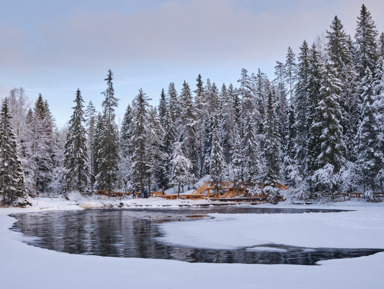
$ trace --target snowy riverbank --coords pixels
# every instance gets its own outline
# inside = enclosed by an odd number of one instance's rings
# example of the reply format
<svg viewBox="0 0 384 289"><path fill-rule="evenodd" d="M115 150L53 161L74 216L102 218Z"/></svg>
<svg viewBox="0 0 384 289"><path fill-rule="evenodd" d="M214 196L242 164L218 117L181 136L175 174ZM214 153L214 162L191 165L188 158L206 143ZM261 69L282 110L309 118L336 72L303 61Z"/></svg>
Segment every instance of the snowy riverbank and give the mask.
<svg viewBox="0 0 384 289"><path fill-rule="evenodd" d="M71 196L71 200L38 198L33 200L33 207L26 209L0 209L0 270L2 278L1 288L9 289L114 288L236 288L349 288L364 288L376 289L383 288L384 280L381 269L384 262L384 252L367 257L322 261L320 266L213 264L188 263L168 260L132 259L76 255L65 254L33 247L22 243L23 235L9 230L15 220L7 215L13 213L52 210L78 210L83 208L134 207L174 207L185 206L208 201L169 201L156 198L133 200L84 199L78 196ZM373 204L357 201L312 207L355 210L350 212L321 214L313 213L289 215L283 214L255 215L251 214L237 215L214 214L216 220L207 220L178 223L168 223L160 226L166 235L161 241L199 247L234 248L240 246L273 243L312 247L365 248L384 248L384 203ZM282 204L278 207L301 207Z"/></svg>

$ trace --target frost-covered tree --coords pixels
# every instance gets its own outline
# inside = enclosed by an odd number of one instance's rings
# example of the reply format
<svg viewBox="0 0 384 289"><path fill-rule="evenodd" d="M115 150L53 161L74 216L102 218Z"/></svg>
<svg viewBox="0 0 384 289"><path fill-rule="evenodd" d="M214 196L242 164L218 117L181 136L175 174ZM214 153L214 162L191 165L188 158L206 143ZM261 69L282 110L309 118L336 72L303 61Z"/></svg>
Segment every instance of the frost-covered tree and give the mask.
<svg viewBox="0 0 384 289"><path fill-rule="evenodd" d="M341 90L341 82L336 77L336 72L331 64L327 63L323 71L323 75L321 85L319 102L315 113L313 125L313 134L319 133L319 136L314 136L314 139L318 140L320 144L319 153L316 159L312 179L313 186L317 194L321 195L327 193L336 193L338 189L337 176L344 169L346 162L346 149L343 138L341 122L342 115L341 108L339 104L339 94Z"/></svg>
<svg viewBox="0 0 384 289"><path fill-rule="evenodd" d="M26 192L31 192L35 191L35 173L37 169L35 160L34 149L34 129L33 131L34 124L34 120L33 113L32 109L29 109L26 115L25 120L20 138L19 154L22 165L24 171L24 175L26 187Z"/></svg>
<svg viewBox="0 0 384 289"><path fill-rule="evenodd" d="M259 146L257 139L253 120L248 116L243 130L244 136L242 139L242 154L243 180L250 185L255 185L261 181L261 176L264 174L261 161L261 154Z"/></svg>
<svg viewBox="0 0 384 289"><path fill-rule="evenodd" d="M122 125L120 131L120 168L119 166L120 182L121 182L120 186L124 188L126 192L131 184L131 166L132 146L132 142L131 144L132 139L131 135L132 131L132 109L130 105L128 105L124 115Z"/></svg>
<svg viewBox="0 0 384 289"><path fill-rule="evenodd" d="M186 158L183 152L182 147L182 143L180 142L175 142L173 146L173 150L171 162L171 178L172 182L176 187L177 185L177 189L178 199L181 190L181 186L186 183L187 183L190 177L190 173L192 168L192 165L188 158Z"/></svg>
<svg viewBox="0 0 384 289"><path fill-rule="evenodd" d="M267 96L265 115L264 124L265 122L264 134L265 138L264 161L265 170L264 177L264 184L267 186L276 187L276 183L280 180L280 169L281 165L280 156L280 140L279 127L277 115L276 111L276 102L275 97L272 90L270 91Z"/></svg>
<svg viewBox="0 0 384 289"><path fill-rule="evenodd" d="M110 192L116 187L118 179L119 151L119 135L117 125L115 119L116 118L115 111L118 104L118 99L114 96L113 79L113 75L110 69L105 80L107 83L107 89L102 93L105 98L102 104L103 111L102 118L103 126L100 137L100 146L98 154L99 159L98 172L96 179L95 187L100 190L106 190Z"/></svg>
<svg viewBox="0 0 384 289"><path fill-rule="evenodd" d="M164 130L161 124L159 116L156 109L152 108L148 110L148 122L147 129L146 148L147 154L146 158L148 161L147 178L147 182L149 191L151 191L151 185L153 184L156 188L160 188L166 185L165 180L166 176L166 170L165 163L168 157L168 155L163 152L162 149L164 145L163 142Z"/></svg>
<svg viewBox="0 0 384 289"><path fill-rule="evenodd" d="M65 145L64 160L66 186L67 190L74 190L84 192L89 182L89 177L88 158L86 142L86 133L84 125L85 121L83 107L83 100L79 88L76 93L75 104L73 108L73 113L69 123L69 128Z"/></svg>
<svg viewBox="0 0 384 289"><path fill-rule="evenodd" d="M210 157L210 174L214 184L214 186L217 192L217 198L221 187L221 183L223 180L225 175L225 171L226 165L223 154L223 150L220 143L219 126L219 116L215 114L214 122L214 126L212 132L212 145Z"/></svg>
<svg viewBox="0 0 384 289"><path fill-rule="evenodd" d="M375 72L375 76L373 80L373 92L374 96L373 101L374 101L373 105L375 113L375 120L377 125L378 135L378 151L376 152L381 161L380 170L377 177L380 183L380 188L383 192L384 172L384 56L379 58L377 63Z"/></svg>
<svg viewBox="0 0 384 289"><path fill-rule="evenodd" d="M131 135L132 151L132 180L134 185L140 189L142 189L147 178L148 165L146 141L148 124L147 122L148 116L149 99L141 88L138 95L135 98L133 102L132 121L132 131Z"/></svg>
<svg viewBox="0 0 384 289"><path fill-rule="evenodd" d="M180 127L181 133L181 137L183 142L183 146L185 150L185 154L191 162L193 168L191 173L195 176L198 174L198 151L197 138L198 128L197 115L194 103L193 102L191 92L188 83L184 81L183 86L180 97L180 100L182 105L181 110Z"/></svg>
<svg viewBox="0 0 384 289"><path fill-rule="evenodd" d="M363 4L360 11L360 15L357 21L357 26L355 34L355 63L358 74L362 77L364 76L367 68L372 72L374 71L377 58L377 39L378 33L374 22L370 13L364 4Z"/></svg>
<svg viewBox="0 0 384 289"><path fill-rule="evenodd" d="M288 95L289 99L292 99L294 94L294 89L297 77L297 70L296 57L291 47L289 47L287 53L284 66L284 73L285 71L284 77L286 84L287 82L288 91Z"/></svg>
<svg viewBox="0 0 384 289"><path fill-rule="evenodd" d="M57 146L54 138L54 134L53 130L54 126L53 119L47 102L43 100L42 95L40 94L35 104L33 114L33 124L32 128L33 132L33 141L32 148L35 165L34 180L35 186L45 190L49 188L50 183L53 179L53 172L57 161L56 152Z"/></svg>
<svg viewBox="0 0 384 289"><path fill-rule="evenodd" d="M94 105L91 100L86 108L85 115L86 122L87 140L88 164L89 170L89 178L90 183L91 191L93 191L93 187L95 180L95 174L93 169L94 167L94 157L93 159L94 151L94 138L96 126L96 110Z"/></svg>
<svg viewBox="0 0 384 289"><path fill-rule="evenodd" d="M3 207L14 204L17 202L21 204L26 203L25 199L26 193L25 188L24 175L20 159L19 159L17 151L16 139L11 122L11 118L9 114L7 99L4 99L0 116L0 172L1 192L2 200L1 204ZM20 199L24 197L24 201Z"/></svg>
<svg viewBox="0 0 384 289"><path fill-rule="evenodd" d="M297 162L300 174L304 176L307 157L308 129L309 103L309 90L310 66L309 48L307 43L305 40L300 49L301 51L298 58L298 76L297 83L295 91L295 97L293 101L295 112L295 121L294 128L296 131L296 138L294 152L295 150L295 158Z"/></svg>
<svg viewBox="0 0 384 289"><path fill-rule="evenodd" d="M363 104L361 112L360 122L357 136L358 140L357 152L358 156L358 161L360 173L360 177L364 186L364 190L369 197L376 190L376 180L382 164L382 160L379 153L380 149L378 140L379 128L375 119L376 115L376 109L374 105L373 84L372 74L367 67L364 78L362 82L364 85L363 100Z"/></svg>

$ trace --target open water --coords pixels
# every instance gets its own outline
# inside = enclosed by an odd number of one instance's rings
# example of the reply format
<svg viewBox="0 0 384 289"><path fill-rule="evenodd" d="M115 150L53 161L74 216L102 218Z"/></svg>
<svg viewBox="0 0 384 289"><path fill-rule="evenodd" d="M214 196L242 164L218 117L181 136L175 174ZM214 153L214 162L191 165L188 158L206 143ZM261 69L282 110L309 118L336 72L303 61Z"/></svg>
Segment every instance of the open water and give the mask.
<svg viewBox="0 0 384 289"><path fill-rule="evenodd" d="M288 214L310 212L336 212L335 210L291 209L225 206L225 207L183 209L150 209L62 211L19 214L12 215L18 220L12 229L34 238L25 238L25 242L34 246L74 254L137 258L168 259L190 262L211 263L273 264L290 264L313 265L322 260L367 256L384 250L380 249L311 248L290 246L279 244L267 244L260 246L247 247L230 250L216 249L206 249L171 245L160 242L156 238L162 236L157 224L164 222L179 221L192 221L198 219L210 218L207 213L228 213L232 214L249 213L261 214L270 213L284 213Z"/></svg>

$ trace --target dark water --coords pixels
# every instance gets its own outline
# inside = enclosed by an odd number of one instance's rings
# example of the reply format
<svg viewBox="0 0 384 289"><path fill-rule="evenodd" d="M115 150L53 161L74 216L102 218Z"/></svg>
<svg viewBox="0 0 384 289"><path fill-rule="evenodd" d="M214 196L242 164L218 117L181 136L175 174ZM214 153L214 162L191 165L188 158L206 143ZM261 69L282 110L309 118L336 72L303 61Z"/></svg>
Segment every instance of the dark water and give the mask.
<svg viewBox="0 0 384 289"><path fill-rule="evenodd" d="M374 249L311 248L307 248L273 244L228 250L216 249L206 249L169 245L159 242L156 238L162 236L157 225L162 222L177 221L187 221L208 218L207 213L290 213L317 212L330 212L328 210L273 209L258 208L221 207L207 209L153 210L95 210L50 212L21 214L13 215L18 219L12 229L37 238L27 238L25 242L31 245L67 253L76 254L123 257L162 259L169 259L189 262L218 263L269 264L289 264L314 265L321 260L367 256L384 250Z"/></svg>

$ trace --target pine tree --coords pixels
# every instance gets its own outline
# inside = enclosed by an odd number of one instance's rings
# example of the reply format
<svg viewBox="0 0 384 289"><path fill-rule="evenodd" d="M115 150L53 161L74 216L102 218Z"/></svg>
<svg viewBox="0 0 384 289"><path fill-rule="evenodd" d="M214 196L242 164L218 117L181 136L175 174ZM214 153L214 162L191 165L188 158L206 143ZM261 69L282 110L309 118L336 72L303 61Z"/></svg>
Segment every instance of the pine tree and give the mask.
<svg viewBox="0 0 384 289"><path fill-rule="evenodd" d="M24 175L20 159L19 159L17 151L16 139L11 122L11 118L9 114L7 99L5 99L2 106L0 117L0 173L2 202L2 206L12 205L19 201L20 205L27 202L19 200L21 197L25 199L26 195L25 188Z"/></svg>
<svg viewBox="0 0 384 289"><path fill-rule="evenodd" d="M35 175L34 175L37 170L35 159L34 150L34 132L33 128L34 124L33 112L32 109L29 109L26 115L25 120L20 138L20 157L24 173L26 188L26 192L35 192Z"/></svg>
<svg viewBox="0 0 384 289"><path fill-rule="evenodd" d="M132 164L132 178L133 184L141 189L144 187L144 183L147 178L148 162L146 148L147 127L148 127L147 121L149 104L148 103L149 99L144 92L140 89L138 94L135 98L133 104L133 109L132 113L133 121L132 127L131 142L133 147Z"/></svg>
<svg viewBox="0 0 384 289"><path fill-rule="evenodd" d="M177 190L178 198L181 190L181 186L189 180L190 176L190 172L192 168L192 166L188 158L185 157L182 150L182 144L179 142L175 142L173 146L173 150L171 162L171 179L173 184L177 186L178 192Z"/></svg>
<svg viewBox="0 0 384 289"><path fill-rule="evenodd" d="M217 198L221 187L221 182L223 181L225 173L225 168L226 166L221 145L220 146L219 124L218 115L215 115L214 121L214 125L212 133L213 134L212 139L212 146L210 160L210 174L214 184L214 186L217 192Z"/></svg>
<svg viewBox="0 0 384 289"><path fill-rule="evenodd" d="M364 84L363 100L363 104L361 112L360 122L357 136L358 140L357 152L358 154L358 161L362 183L364 186L364 190L369 198L376 188L376 179L380 170L381 162L380 156L376 153L380 151L378 140L378 134L379 132L376 121L376 113L374 105L373 87L373 81L372 74L367 67L362 83Z"/></svg>
<svg viewBox="0 0 384 289"><path fill-rule="evenodd" d="M168 104L168 109L170 113L172 118L172 122L176 125L177 121L178 122L180 114L180 108L178 96L175 86L175 85L172 81L169 85L168 90L169 103Z"/></svg>
<svg viewBox="0 0 384 289"><path fill-rule="evenodd" d="M304 176L305 172L305 163L307 159L307 147L308 135L309 95L309 91L308 84L309 86L310 68L309 47L305 40L300 49L301 51L298 60L299 60L298 67L298 78L295 93L294 103L295 115L295 121L294 128L296 132L295 151L295 158L297 162L300 174Z"/></svg>
<svg viewBox="0 0 384 289"><path fill-rule="evenodd" d="M132 131L132 109L130 105L128 105L126 110L124 116L120 132L120 169L119 167L120 179L126 192L131 182L131 168L132 146L132 142L131 144L132 139L131 135Z"/></svg>
<svg viewBox="0 0 384 289"><path fill-rule="evenodd" d="M336 78L336 72L332 64L327 63L323 72L320 93L320 97L315 118L313 133L320 133L313 138L320 142L320 150L316 160L316 169L313 173L312 181L316 192L321 195L325 193L335 193L338 189L338 183L337 176L346 167L346 149L343 138L341 122L342 114L339 102L339 94L341 90L341 84L340 80Z"/></svg>
<svg viewBox="0 0 384 289"><path fill-rule="evenodd" d="M364 4L363 4L360 11L360 15L357 21L357 26L355 36L355 61L356 69L361 78L362 77L365 76L365 72L368 67L371 72L374 71L377 58L377 39L378 33L370 12L369 12Z"/></svg>
<svg viewBox="0 0 384 289"><path fill-rule="evenodd" d="M294 94L294 89L297 77L297 70L296 57L291 47L289 47L288 50L286 57L286 61L284 65L284 73L285 71L284 77L288 87L288 93L289 99L292 99Z"/></svg>
<svg viewBox="0 0 384 289"><path fill-rule="evenodd" d="M159 115L161 123L162 126L164 127L165 120L167 112L167 106L168 106L166 97L164 89L162 89L160 98L159 109Z"/></svg>
<svg viewBox="0 0 384 289"><path fill-rule="evenodd" d="M276 188L276 184L280 179L280 138L278 126L278 120L276 112L276 105L275 96L273 95L273 91L270 91L267 96L265 116L264 122L265 126L264 132L265 140L264 161L265 169L264 182L265 186L274 187Z"/></svg>
<svg viewBox="0 0 384 289"><path fill-rule="evenodd" d="M247 116L247 120L244 122L245 124L243 132L244 136L242 139L242 152L243 180L252 186L256 185L260 182L263 171L260 156L261 154L258 142L256 136L256 131L254 127L253 119L249 116Z"/></svg>
<svg viewBox="0 0 384 289"><path fill-rule="evenodd" d="M319 103L320 105L320 93L322 77L323 65L321 61L320 54L315 45L313 45L310 51L310 68L308 80L308 105L309 103L307 121L308 131L307 156L305 160L307 180L309 181L310 189L313 189L311 178L315 171L319 169L318 158L321 152L321 144L320 137L322 134L322 128L318 125L322 118Z"/></svg>
<svg viewBox="0 0 384 289"><path fill-rule="evenodd" d="M69 129L65 146L64 159L64 166L66 170L65 176L66 180L66 186L67 190L74 190L84 192L89 182L89 178L88 157L86 143L86 132L84 126L85 118L84 120L83 101L79 88L76 93L75 106L73 109L73 114L69 123Z"/></svg>
<svg viewBox="0 0 384 289"><path fill-rule="evenodd" d="M378 56L380 57L384 57L384 33L383 31L380 35L378 45Z"/></svg>
<svg viewBox="0 0 384 289"><path fill-rule="evenodd" d="M168 157L169 156L160 149L164 146L163 142L164 130L161 124L159 116L156 109L151 108L148 113L147 140L146 142L147 146L146 150L147 154L146 158L148 161L147 178L148 188L150 193L151 189L151 186L153 183L156 188L160 188L165 185L165 179L166 171L165 162Z"/></svg>
<svg viewBox="0 0 384 289"><path fill-rule="evenodd" d="M379 159L380 167L377 178L380 183L380 188L383 192L384 172L384 56L380 57L377 63L375 72L375 76L373 80L373 93L374 95L373 100L373 104L375 115L375 119L377 127L378 133L378 141L376 154Z"/></svg>
<svg viewBox="0 0 384 289"><path fill-rule="evenodd" d="M193 167L191 174L195 177L198 173L198 158L197 135L197 116L195 106L193 102L191 92L188 84L184 80L182 91L180 96L182 105L181 114L180 125L181 135L183 142L185 150L185 154L190 161Z"/></svg>
<svg viewBox="0 0 384 289"><path fill-rule="evenodd" d="M101 135L100 142L99 157L98 174L96 177L96 188L100 190L108 190L109 193L116 187L118 179L119 151L119 138L118 129L115 120L115 108L117 107L118 99L114 97L113 78L112 70L109 70L106 80L107 84L107 89L103 92L105 99L102 104L103 110L102 120L103 122L103 129Z"/></svg>
<svg viewBox="0 0 384 289"><path fill-rule="evenodd" d="M94 151L94 138L96 126L96 110L92 102L93 101L90 101L86 109L86 120L87 142L87 146L88 158L89 164L88 162L89 172L89 178L90 183L91 191L93 191L93 187L95 180L95 174L93 170L94 166L94 157L93 159Z"/></svg>
<svg viewBox="0 0 384 289"><path fill-rule="evenodd" d="M176 138L176 133L174 125L170 114L168 110L165 118L164 129L163 147L162 150L164 154L168 156L166 160L165 169L164 183L163 184L164 186L171 181L171 164L170 162L172 158L173 146L175 142Z"/></svg>
<svg viewBox="0 0 384 289"><path fill-rule="evenodd" d="M57 161L55 156L56 146L53 133L53 119L47 102L43 100L42 95L40 94L34 106L33 119L33 142L32 149L34 157L34 162L36 163L34 175L35 181L34 179L35 186L44 190L48 189L53 178L53 172Z"/></svg>

